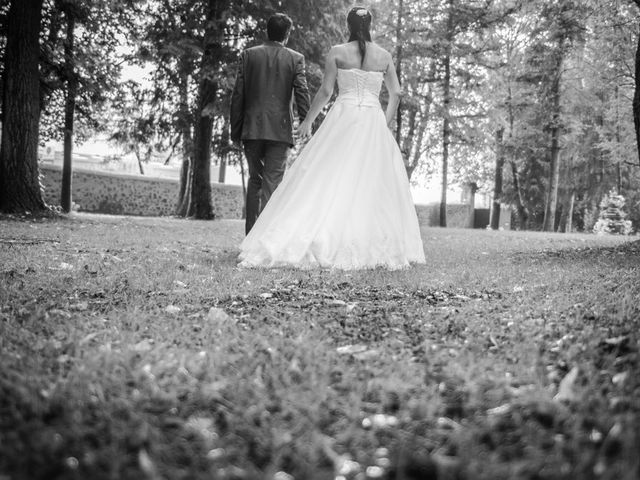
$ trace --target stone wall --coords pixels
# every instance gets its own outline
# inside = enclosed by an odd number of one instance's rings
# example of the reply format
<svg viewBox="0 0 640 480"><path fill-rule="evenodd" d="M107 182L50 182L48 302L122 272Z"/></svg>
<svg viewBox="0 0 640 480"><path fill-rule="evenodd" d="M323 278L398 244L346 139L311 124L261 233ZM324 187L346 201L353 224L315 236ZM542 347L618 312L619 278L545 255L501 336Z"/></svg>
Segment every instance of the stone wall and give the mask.
<svg viewBox="0 0 640 480"><path fill-rule="evenodd" d="M77 204L79 211L114 214L146 216L169 216L174 214L179 188L178 180L145 177L145 176L75 169L73 173L72 186L72 201ZM242 187L234 185L212 184L212 204L216 218L242 218L243 204ZM60 166L40 164L45 201L51 205L59 205L62 171Z"/></svg>
<svg viewBox="0 0 640 480"><path fill-rule="evenodd" d="M447 204L447 227L456 228L486 228L489 222L488 209L473 209L471 205L461 204ZM416 205L416 209L420 225L427 226L439 226L440 214L440 203L433 203L431 204L422 204ZM506 230L510 229L510 208L504 204L501 208L500 223L500 228ZM478 221L484 212L486 211L486 222Z"/></svg>
<svg viewBox="0 0 640 480"><path fill-rule="evenodd" d="M461 204L447 204L447 227L460 228L473 228L473 210L471 205ZM421 225L432 226L439 226L440 220L440 203L431 203L433 204L416 205L419 222Z"/></svg>
<svg viewBox="0 0 640 480"><path fill-rule="evenodd" d="M72 199L80 211L111 214L149 216L170 216L174 214L179 188L178 180L155 178L136 175L78 169L74 169L72 184ZM238 219L242 218L243 202L242 190L240 186L213 183L212 188L212 205L216 218ZM50 205L60 205L61 166L43 164L40 167L45 200ZM447 226L455 228L474 228L474 210L471 196L471 204L447 204ZM439 226L440 203L415 205L420 224L424 226ZM510 214L507 208L503 207L500 226L508 230Z"/></svg>

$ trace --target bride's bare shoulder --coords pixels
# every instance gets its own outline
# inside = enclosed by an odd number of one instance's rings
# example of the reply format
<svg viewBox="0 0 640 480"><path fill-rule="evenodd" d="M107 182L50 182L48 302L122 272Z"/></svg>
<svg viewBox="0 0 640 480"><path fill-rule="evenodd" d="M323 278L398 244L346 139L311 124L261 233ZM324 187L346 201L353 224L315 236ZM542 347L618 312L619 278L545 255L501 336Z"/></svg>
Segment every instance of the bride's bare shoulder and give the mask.
<svg viewBox="0 0 640 480"><path fill-rule="evenodd" d="M380 71L385 71L392 62L392 57L391 53L382 47L374 43L372 43L367 46L367 57L366 63L370 65L372 69Z"/></svg>
<svg viewBox="0 0 640 480"><path fill-rule="evenodd" d="M371 49L374 54L379 58L385 58L383 59L391 58L391 54L390 52L379 45L375 43L371 43Z"/></svg>
<svg viewBox="0 0 640 480"><path fill-rule="evenodd" d="M331 47L330 52L332 52L335 54L343 54L347 51L348 47L348 43L344 43L340 44L336 44Z"/></svg>
<svg viewBox="0 0 640 480"><path fill-rule="evenodd" d="M349 63L350 57L352 57L353 53L349 51L349 44L337 44L332 46L328 53L327 58L330 58L337 62L338 64Z"/></svg>

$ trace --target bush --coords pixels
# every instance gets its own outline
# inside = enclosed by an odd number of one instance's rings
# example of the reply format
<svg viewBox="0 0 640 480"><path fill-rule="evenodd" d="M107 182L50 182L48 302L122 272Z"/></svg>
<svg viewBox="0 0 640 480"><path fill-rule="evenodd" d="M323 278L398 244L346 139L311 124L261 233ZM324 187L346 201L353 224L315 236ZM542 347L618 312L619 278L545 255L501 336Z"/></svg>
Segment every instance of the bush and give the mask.
<svg viewBox="0 0 640 480"><path fill-rule="evenodd" d="M601 234L617 234L628 235L632 233L632 222L626 219L627 214L622 210L625 204L625 200L623 196L612 190L605 196L600 204L600 213L597 221L593 228L593 232Z"/></svg>

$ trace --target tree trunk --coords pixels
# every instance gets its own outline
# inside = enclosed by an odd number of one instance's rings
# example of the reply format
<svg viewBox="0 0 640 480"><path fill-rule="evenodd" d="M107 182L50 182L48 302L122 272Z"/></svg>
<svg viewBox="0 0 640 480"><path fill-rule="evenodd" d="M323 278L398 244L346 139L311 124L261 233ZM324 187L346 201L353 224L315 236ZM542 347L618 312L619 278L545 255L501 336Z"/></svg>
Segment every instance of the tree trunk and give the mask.
<svg viewBox="0 0 640 480"><path fill-rule="evenodd" d="M0 211L18 213L46 211L39 180L38 155L39 121L40 117L39 40L43 0L12 0L5 23L6 33L6 42L4 58L4 65L2 117L2 135L0 149Z"/></svg>
<svg viewBox="0 0 640 480"><path fill-rule="evenodd" d="M561 207L562 214L558 223L558 230L563 233L571 233L572 229L572 222L573 210L575 198L575 190L568 191L564 201Z"/></svg>
<svg viewBox="0 0 640 480"><path fill-rule="evenodd" d="M225 183L226 177L226 171L230 149L231 146L229 117L227 116L222 117L223 125L218 147L219 157L220 158L219 162L218 183Z"/></svg>
<svg viewBox="0 0 640 480"><path fill-rule="evenodd" d="M494 187L492 208L490 216L490 228L494 230L499 230L500 220L501 199L503 192L503 170L505 159L504 155L503 140L504 128L500 128L495 132L496 140L496 161L494 179Z"/></svg>
<svg viewBox="0 0 640 480"><path fill-rule="evenodd" d="M440 220L439 224L442 228L447 226L446 209L447 211L448 163L449 151L451 130L450 125L450 92L451 76L450 69L453 35L453 0L449 0L447 43L444 59L443 100L443 144L442 159L442 171L440 213Z"/></svg>
<svg viewBox="0 0 640 480"><path fill-rule="evenodd" d="M546 205L543 226L543 231L555 231L555 219L557 204L559 177L560 170L559 165L560 149L559 145L560 127L560 95L561 71L563 60L564 38L558 39L557 54L557 58L552 86L552 114L551 137L549 177L549 181Z"/></svg>
<svg viewBox="0 0 640 480"><path fill-rule="evenodd" d="M419 164L422 152L422 144L424 137L425 131L426 133L428 115L421 115L418 129L418 133L416 139L412 159L408 167L406 167L408 177L410 180L413 172Z"/></svg>
<svg viewBox="0 0 640 480"><path fill-rule="evenodd" d="M212 117L204 112L206 105L215 100L217 85L210 80L204 78L201 82L194 132L194 148L193 165L191 179L191 201L194 217L198 219L209 219L213 218L211 199L210 170L211 154L211 144L213 125Z"/></svg>
<svg viewBox="0 0 640 480"><path fill-rule="evenodd" d="M226 173L227 160L226 155L220 158L220 162L218 176L218 183L225 183Z"/></svg>
<svg viewBox="0 0 640 480"><path fill-rule="evenodd" d="M176 209L176 215L183 217L188 217L193 215L190 202L191 196L191 189L193 172L192 165L192 158L188 157L184 157L183 160L180 173L180 185L179 200Z"/></svg>
<svg viewBox="0 0 640 480"><path fill-rule="evenodd" d="M564 229L565 233L571 233L572 231L573 214L575 201L575 191L572 190L570 197L569 203L566 216L566 221Z"/></svg>
<svg viewBox="0 0 640 480"><path fill-rule="evenodd" d="M180 141L181 136L179 135L180 134L176 135L175 140L172 142L170 151L165 160L162 165L169 165L170 162L174 155L176 147Z"/></svg>
<svg viewBox="0 0 640 480"><path fill-rule="evenodd" d="M247 191L245 175L245 170L243 156L241 152L238 156L241 173L241 178L243 197L243 204L242 219L246 219L246 203Z"/></svg>
<svg viewBox="0 0 640 480"><path fill-rule="evenodd" d="M408 167L410 163L410 158L411 148L415 135L417 119L417 108L412 106L409 110L408 115L408 128L407 133L402 142L401 146L401 150L405 167Z"/></svg>
<svg viewBox="0 0 640 480"><path fill-rule="evenodd" d="M412 174L419 164L423 151L423 141L430 117L430 108L433 101L432 90L432 86L430 83L427 88L427 92L424 98L424 104L423 109L419 113L418 132L414 142L412 140L412 158L407 169L408 178L411 179ZM429 74L432 78L435 74L435 62L432 62Z"/></svg>
<svg viewBox="0 0 640 480"><path fill-rule="evenodd" d="M640 34L638 38L635 55L635 90L632 104L637 148L638 152L638 163L640 166ZM640 2L636 2L640 8Z"/></svg>
<svg viewBox="0 0 640 480"><path fill-rule="evenodd" d="M188 93L189 85L189 77L185 70L184 66L179 67L180 72L179 91L180 99L178 116L180 120L180 136L182 140L182 162L180 174L180 185L176 210L176 215L183 217L193 216L193 212L190 207L191 191L193 168L193 141L191 128Z"/></svg>
<svg viewBox="0 0 640 480"><path fill-rule="evenodd" d="M63 211L67 213L71 211L72 199L72 158L73 144L74 116L78 84L78 79L75 72L73 55L74 51L75 15L67 13L67 25L65 49L65 72L67 83L67 88L65 102L65 115L63 157L63 164L61 188L61 206Z"/></svg>
<svg viewBox="0 0 640 480"><path fill-rule="evenodd" d="M512 160L508 163L510 163L512 174L514 189L516 193L516 214L518 218L518 229L522 230L527 229L527 223L529 214L527 209L524 203L522 190L521 189L516 163Z"/></svg>
<svg viewBox="0 0 640 480"><path fill-rule="evenodd" d="M144 172L143 163L141 159L140 153L138 148L136 147L135 151L135 155L138 163L139 169L139 173L144 176Z"/></svg>
<svg viewBox="0 0 640 480"><path fill-rule="evenodd" d="M404 11L404 0L399 0L396 27L396 72L399 82L401 82L403 53L402 27ZM402 126L403 101L401 96L397 110L396 117L396 141L399 145L401 144Z"/></svg>
<svg viewBox="0 0 640 480"><path fill-rule="evenodd" d="M552 131L550 163L549 182L546 206L543 224L543 231L551 232L555 230L555 218L557 207L559 176L559 148L558 141L559 132L557 127L553 127Z"/></svg>
<svg viewBox="0 0 640 480"><path fill-rule="evenodd" d="M215 101L217 89L217 84L213 74L215 70L219 46L217 42L218 17L217 0L208 0L207 14L204 43L204 52L201 63L199 86L194 128L194 156L191 195L191 202L193 206L193 216L198 219L213 219L213 212L211 202L210 166L211 160L211 146L213 127L213 110L211 106Z"/></svg>

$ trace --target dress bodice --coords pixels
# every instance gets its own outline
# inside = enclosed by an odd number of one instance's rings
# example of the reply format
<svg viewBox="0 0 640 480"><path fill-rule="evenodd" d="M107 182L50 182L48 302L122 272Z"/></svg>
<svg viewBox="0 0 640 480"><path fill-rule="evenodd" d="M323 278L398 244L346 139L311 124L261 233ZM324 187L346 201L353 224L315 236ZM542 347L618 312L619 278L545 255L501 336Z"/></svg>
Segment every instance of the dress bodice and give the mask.
<svg viewBox="0 0 640 480"><path fill-rule="evenodd" d="M377 71L367 71L355 68L350 69L338 69L337 79L339 94L337 101L344 102L361 106L369 106L380 107L379 95L383 79L383 72Z"/></svg>

